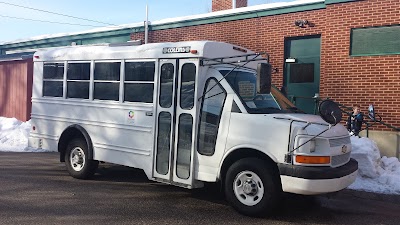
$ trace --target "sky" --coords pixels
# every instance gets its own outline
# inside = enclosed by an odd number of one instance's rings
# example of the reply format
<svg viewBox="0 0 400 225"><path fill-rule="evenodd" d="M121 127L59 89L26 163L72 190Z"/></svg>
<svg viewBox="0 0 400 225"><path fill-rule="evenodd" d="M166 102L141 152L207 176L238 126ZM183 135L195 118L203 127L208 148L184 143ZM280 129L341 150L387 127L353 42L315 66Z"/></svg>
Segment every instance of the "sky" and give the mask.
<svg viewBox="0 0 400 225"><path fill-rule="evenodd" d="M0 0L0 42L6 42L21 39L27 39L36 36L42 35L85 31L98 27L136 23L144 21L146 16L146 4L148 4L149 17L149 21L155 21L163 19L202 14L211 12L211 4L212 0L123 0L113 1L99 0L95 1L91 0L30 0ZM279 2L290 2L295 0L248 0L248 6ZM101 22L103 23L94 22L62 16L29 9L26 8L32 8L86 19ZM40 20L64 23L86 25L82 26L31 21L29 20ZM13 6L9 4L19 5L24 7ZM30 19L28 20L18 19L17 18Z"/></svg>
<svg viewBox="0 0 400 225"><path fill-rule="evenodd" d="M351 189L384 194L391 194L400 195L400 163L398 158L392 157L381 156L379 149L374 141L364 137L360 138L351 136L352 150L351 157L357 160L359 165L358 175L355 182L347 188ZM31 126L30 121L26 122L21 122L14 118L10 118L0 117L0 152L45 152L50 150L30 148L28 146L28 139Z"/></svg>

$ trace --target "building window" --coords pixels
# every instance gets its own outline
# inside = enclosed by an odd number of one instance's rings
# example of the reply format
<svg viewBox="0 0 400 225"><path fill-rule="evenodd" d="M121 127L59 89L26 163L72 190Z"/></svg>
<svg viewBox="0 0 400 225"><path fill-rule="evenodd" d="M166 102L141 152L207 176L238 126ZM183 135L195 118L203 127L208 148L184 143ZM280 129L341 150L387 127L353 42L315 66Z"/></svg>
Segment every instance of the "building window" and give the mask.
<svg viewBox="0 0 400 225"><path fill-rule="evenodd" d="M289 82L292 83L313 83L314 81L314 63L305 63L301 64L290 64L290 77Z"/></svg>
<svg viewBox="0 0 400 225"><path fill-rule="evenodd" d="M44 63L43 70L43 96L58 97L63 97L63 87L64 67L64 63Z"/></svg>
<svg viewBox="0 0 400 225"><path fill-rule="evenodd" d="M96 61L94 71L94 99L105 100L111 100L118 101L119 99L120 73L121 69L121 62L105 62L97 63Z"/></svg>
<svg viewBox="0 0 400 225"><path fill-rule="evenodd" d="M353 56L378 55L400 54L400 25L394 25L396 26L378 27L360 28L352 29L351 34L351 42L350 55Z"/></svg>
<svg viewBox="0 0 400 225"><path fill-rule="evenodd" d="M131 102L140 102L151 103L153 102L154 84L155 62L125 62L125 70L124 93L124 101Z"/></svg>
<svg viewBox="0 0 400 225"><path fill-rule="evenodd" d="M90 73L90 64L89 62L87 63L68 63L67 70L67 98L72 98L89 99L89 95Z"/></svg>

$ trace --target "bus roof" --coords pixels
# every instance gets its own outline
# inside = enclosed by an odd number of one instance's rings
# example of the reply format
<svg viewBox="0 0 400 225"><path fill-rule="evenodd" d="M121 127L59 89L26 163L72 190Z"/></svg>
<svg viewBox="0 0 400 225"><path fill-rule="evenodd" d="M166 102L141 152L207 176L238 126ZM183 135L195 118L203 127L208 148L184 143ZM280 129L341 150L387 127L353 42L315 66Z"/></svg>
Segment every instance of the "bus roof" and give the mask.
<svg viewBox="0 0 400 225"><path fill-rule="evenodd" d="M102 60L125 59L144 59L167 58L215 58L248 54L253 52L247 49L227 43L211 41L189 41L187 42L179 42L157 43L132 46L124 46L102 45L98 46L94 45L90 46L72 46L53 48L45 50L39 50L34 55L34 61L52 61L75 60Z"/></svg>

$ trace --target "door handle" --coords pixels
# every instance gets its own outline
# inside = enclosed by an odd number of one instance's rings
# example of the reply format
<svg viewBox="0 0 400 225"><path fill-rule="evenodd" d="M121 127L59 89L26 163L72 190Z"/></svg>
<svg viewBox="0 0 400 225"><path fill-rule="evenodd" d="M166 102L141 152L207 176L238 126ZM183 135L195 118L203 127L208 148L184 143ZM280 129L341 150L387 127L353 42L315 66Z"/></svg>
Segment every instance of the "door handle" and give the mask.
<svg viewBox="0 0 400 225"><path fill-rule="evenodd" d="M145 112L146 116L153 116L153 112L146 112L146 114Z"/></svg>

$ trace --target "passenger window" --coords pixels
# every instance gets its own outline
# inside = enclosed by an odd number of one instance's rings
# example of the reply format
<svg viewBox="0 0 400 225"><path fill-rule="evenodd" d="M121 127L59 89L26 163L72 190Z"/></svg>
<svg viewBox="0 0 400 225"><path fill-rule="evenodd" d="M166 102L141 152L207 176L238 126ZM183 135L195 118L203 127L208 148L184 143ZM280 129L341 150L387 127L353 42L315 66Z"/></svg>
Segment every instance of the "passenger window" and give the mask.
<svg viewBox="0 0 400 225"><path fill-rule="evenodd" d="M105 100L111 100L118 101L119 99L120 74L121 62L108 62L106 63L95 63L94 76L94 99Z"/></svg>
<svg viewBox="0 0 400 225"><path fill-rule="evenodd" d="M56 97L63 97L63 87L64 67L64 63L44 63L43 70L43 96Z"/></svg>
<svg viewBox="0 0 400 225"><path fill-rule="evenodd" d="M159 105L164 108L170 108L172 104L173 85L174 83L174 65L171 63L166 63L161 66L160 81Z"/></svg>
<svg viewBox="0 0 400 225"><path fill-rule="evenodd" d="M169 112L162 112L159 114L158 123L157 148L156 167L157 172L160 174L166 175L168 173L169 165L170 148L171 142L171 124L172 120L171 115Z"/></svg>
<svg viewBox="0 0 400 225"><path fill-rule="evenodd" d="M191 172L190 169L191 156L192 142L193 116L189 114L184 113L179 116L178 136L177 153L176 165L177 167L176 174L179 178L184 179L189 178Z"/></svg>
<svg viewBox="0 0 400 225"><path fill-rule="evenodd" d="M155 66L155 62L128 62L126 63L125 64L125 80L128 81L154 81Z"/></svg>
<svg viewBox="0 0 400 225"><path fill-rule="evenodd" d="M210 156L214 154L219 125L223 109L223 107L226 97L226 93L222 86L214 79L212 78L207 81L205 89L203 99L201 110L198 140L198 146L197 150L200 154Z"/></svg>
<svg viewBox="0 0 400 225"><path fill-rule="evenodd" d="M67 70L67 98L72 98L89 99L89 94L90 72L90 63L68 63Z"/></svg>
<svg viewBox="0 0 400 225"><path fill-rule="evenodd" d="M180 100L180 107L183 109L192 109L194 105L195 84L196 71L196 67L195 64L191 63L187 63L182 66L181 75L181 79Z"/></svg>
<svg viewBox="0 0 400 225"><path fill-rule="evenodd" d="M153 102L154 84L155 62L125 62L125 70L124 93L124 101L131 102L140 102L151 103Z"/></svg>

